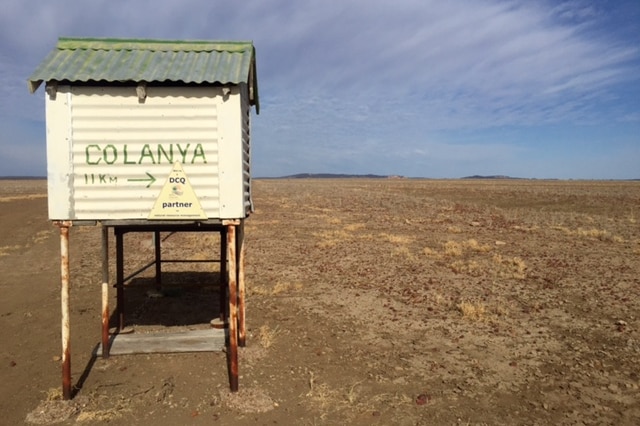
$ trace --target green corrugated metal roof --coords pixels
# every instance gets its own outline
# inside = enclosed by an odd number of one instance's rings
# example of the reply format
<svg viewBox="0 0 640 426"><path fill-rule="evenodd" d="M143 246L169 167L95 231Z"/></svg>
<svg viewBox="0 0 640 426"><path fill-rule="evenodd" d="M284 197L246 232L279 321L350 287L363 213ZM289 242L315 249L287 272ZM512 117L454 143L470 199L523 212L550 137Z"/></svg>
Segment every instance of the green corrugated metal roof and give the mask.
<svg viewBox="0 0 640 426"><path fill-rule="evenodd" d="M135 39L59 38L57 46L40 64L28 79L29 89L33 93L43 81L96 82L143 82L209 83L231 84L248 83L251 101L259 110L255 56L255 50L252 42L197 41Z"/></svg>

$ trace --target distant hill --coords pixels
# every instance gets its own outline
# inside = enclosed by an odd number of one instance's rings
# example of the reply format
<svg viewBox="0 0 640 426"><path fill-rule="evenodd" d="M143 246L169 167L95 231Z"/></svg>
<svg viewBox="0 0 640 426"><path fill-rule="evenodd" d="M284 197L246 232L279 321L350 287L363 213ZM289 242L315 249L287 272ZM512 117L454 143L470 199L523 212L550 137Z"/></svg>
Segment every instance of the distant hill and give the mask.
<svg viewBox="0 0 640 426"><path fill-rule="evenodd" d="M472 175L474 176L469 176L461 178L462 179L522 179L522 178L506 176L507 175L485 175L487 176L479 175Z"/></svg>
<svg viewBox="0 0 640 426"><path fill-rule="evenodd" d="M374 175L376 174L343 174L321 173L302 173L298 174L290 175L280 177L280 179L305 179L309 178L316 179L335 179L354 178L377 179L402 178L402 176Z"/></svg>
<svg viewBox="0 0 640 426"><path fill-rule="evenodd" d="M47 178L43 176L0 176L0 180L43 180Z"/></svg>

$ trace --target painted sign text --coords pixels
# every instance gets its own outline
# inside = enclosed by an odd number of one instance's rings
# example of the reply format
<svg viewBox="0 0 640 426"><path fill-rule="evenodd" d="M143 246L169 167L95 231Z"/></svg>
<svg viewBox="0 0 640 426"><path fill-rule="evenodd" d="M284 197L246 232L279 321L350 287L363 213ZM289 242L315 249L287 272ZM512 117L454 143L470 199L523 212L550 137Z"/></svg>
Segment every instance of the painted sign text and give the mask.
<svg viewBox="0 0 640 426"><path fill-rule="evenodd" d="M86 164L91 165L102 165L123 164L127 165L148 164L172 164L177 161L181 162L182 164L207 163L204 149L201 143L195 144L188 143L178 144L169 143L171 144L147 144L143 145L141 150L134 150L126 144L119 146L112 144L103 145L93 144L87 145L85 149Z"/></svg>

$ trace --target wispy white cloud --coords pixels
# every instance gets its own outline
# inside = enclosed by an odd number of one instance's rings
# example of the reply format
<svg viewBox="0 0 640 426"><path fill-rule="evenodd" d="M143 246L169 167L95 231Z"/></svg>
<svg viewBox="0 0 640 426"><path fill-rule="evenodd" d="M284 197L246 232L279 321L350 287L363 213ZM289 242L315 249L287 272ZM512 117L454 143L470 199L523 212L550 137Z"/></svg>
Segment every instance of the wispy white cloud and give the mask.
<svg viewBox="0 0 640 426"><path fill-rule="evenodd" d="M617 121L635 126L639 108L626 93L639 93L640 37L628 40L630 24L614 27L621 13L615 7L640 15L636 0L622 0L614 5L585 0L554 1L440 0L347 0L330 4L320 0L273 0L233 2L218 0L147 0L133 1L93 0L90 7L78 7L76 1L60 0L53 2L6 0L0 22L0 96L13 102L0 107L1 115L23 119L43 116L41 98L28 96L24 83L29 73L54 45L57 36L143 37L187 39L252 39L257 47L262 113L255 119L256 165L261 174L284 174L297 167L316 171L346 167L374 172L395 167L395 173L418 168L413 166L432 159L460 164L474 158L487 164L500 164L506 154L512 162L528 160L522 150L512 143L518 137L499 141L474 140L456 141L455 132L514 126L527 133L541 126L578 126Z"/></svg>

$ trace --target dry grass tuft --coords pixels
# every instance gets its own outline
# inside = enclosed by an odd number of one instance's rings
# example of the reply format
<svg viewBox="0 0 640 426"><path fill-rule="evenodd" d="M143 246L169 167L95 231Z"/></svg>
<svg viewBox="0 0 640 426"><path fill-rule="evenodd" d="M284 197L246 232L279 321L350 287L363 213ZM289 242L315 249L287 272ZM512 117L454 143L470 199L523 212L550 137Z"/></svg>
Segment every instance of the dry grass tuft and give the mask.
<svg viewBox="0 0 640 426"><path fill-rule="evenodd" d="M470 239L465 241L460 242L454 241L448 241L443 244L443 252L445 256L454 257L459 257L463 255L466 250L474 252L482 253L491 251L492 247L487 244L480 244L476 239Z"/></svg>
<svg viewBox="0 0 640 426"><path fill-rule="evenodd" d="M399 257L412 261L416 260L416 258L407 246L401 246L399 247L395 247L392 253L393 256L398 257Z"/></svg>
<svg viewBox="0 0 640 426"><path fill-rule="evenodd" d="M594 238L603 241L611 241L612 237L609 231L596 229L597 228L585 229L579 228L575 233L575 235L582 237L590 238Z"/></svg>
<svg viewBox="0 0 640 426"><path fill-rule="evenodd" d="M346 400L349 405L351 405L355 404L358 398L358 392L355 388L360 385L363 381L359 381L351 386L346 393Z"/></svg>
<svg viewBox="0 0 640 426"><path fill-rule="evenodd" d="M394 244L408 244L412 242L412 238L407 236L384 233L382 233L378 235L383 239Z"/></svg>
<svg viewBox="0 0 640 426"><path fill-rule="evenodd" d="M339 396L337 391L330 388L327 384L324 383L314 386L313 392L309 395L313 401L319 405L324 415L329 414L325 411L330 407L335 406L339 400Z"/></svg>
<svg viewBox="0 0 640 426"><path fill-rule="evenodd" d="M115 409L110 409L106 410L82 411L76 418L76 422L89 422L94 425L97 422L109 422L121 416L121 412Z"/></svg>
<svg viewBox="0 0 640 426"><path fill-rule="evenodd" d="M8 255L15 251L19 250L22 247L19 245L14 245L12 246L6 246L0 247L0 257Z"/></svg>
<svg viewBox="0 0 640 426"><path fill-rule="evenodd" d="M365 228L367 226L363 223L353 223L355 224L351 224L344 227L344 230L348 232L354 232Z"/></svg>
<svg viewBox="0 0 640 426"><path fill-rule="evenodd" d="M264 413L272 410L279 405L266 393L263 390L244 386L246 387L240 387L239 392L232 392L225 390L220 392L220 400L229 408L242 413Z"/></svg>
<svg viewBox="0 0 640 426"><path fill-rule="evenodd" d="M512 227L514 228L512 229L527 233L532 233L540 229L538 226L519 226L517 225Z"/></svg>
<svg viewBox="0 0 640 426"><path fill-rule="evenodd" d="M428 257L440 258L441 256L442 255L435 250L434 250L428 247L426 247L423 249L423 253Z"/></svg>
<svg viewBox="0 0 640 426"><path fill-rule="evenodd" d="M353 240L355 238L363 238L363 236L355 237L353 233L365 228L367 226L362 223L355 223L344 226L343 229L332 229L314 233L312 235L321 240L315 245L320 248L332 248L338 245L338 244ZM339 219L332 224L337 225L341 223Z"/></svg>
<svg viewBox="0 0 640 426"><path fill-rule="evenodd" d="M33 242L37 244L38 243L45 241L49 236L53 234L53 230L43 230L45 231L40 231L33 236Z"/></svg>
<svg viewBox="0 0 640 426"><path fill-rule="evenodd" d="M41 401L37 407L26 416L25 422L32 424L54 424L63 423L67 424L76 423L83 423L96 424L109 423L116 419L121 417L123 413L132 411L127 405L122 403L125 400L121 397L114 407L106 409L96 409L96 399L81 395L69 401L63 400L62 392L60 388L51 388L46 393L45 400Z"/></svg>
<svg viewBox="0 0 640 426"><path fill-rule="evenodd" d="M303 287L302 283L277 282L271 291L271 295L276 295L284 293L288 293L294 291L300 291Z"/></svg>
<svg viewBox="0 0 640 426"><path fill-rule="evenodd" d="M357 388L362 382L362 381L356 383L347 388L343 394L339 389L335 389L325 383L318 383L315 375L313 371L309 371L309 390L306 395L317 408L320 412L320 418L324 419L332 412L336 412L349 407L363 407L358 403L359 395Z"/></svg>
<svg viewBox="0 0 640 426"><path fill-rule="evenodd" d="M259 328L258 337L258 341L261 347L267 349L271 347L276 340L280 333L280 330L278 326L272 329L268 325L264 325Z"/></svg>
<svg viewBox="0 0 640 426"><path fill-rule="evenodd" d="M303 288L303 284L297 282L293 283L287 282L282 282L278 281L275 285L271 286L261 285L247 285L247 290L250 295L263 296L273 296L280 295L284 293L289 293L299 291Z"/></svg>
<svg viewBox="0 0 640 426"><path fill-rule="evenodd" d="M493 257L493 261L498 267L496 273L497 275L505 278L509 278L524 279L526 276L527 265L522 259L518 257L508 258L504 258L500 255L496 255Z"/></svg>
<svg viewBox="0 0 640 426"><path fill-rule="evenodd" d="M314 401L320 404L320 407L324 410L328 406L334 403L338 398L338 392L329 388L325 383L318 384L316 380L316 376L314 372L310 370L309 373L309 392L307 392L306 396L311 398Z"/></svg>
<svg viewBox="0 0 640 426"><path fill-rule="evenodd" d="M77 403L73 401L43 401L33 410L26 415L25 423L34 424L47 425L61 423L71 419L78 414L80 410Z"/></svg>
<svg viewBox="0 0 640 426"><path fill-rule="evenodd" d="M458 310L461 312L464 318L474 321L480 321L485 319L486 309L485 305L480 302L471 302L463 301L457 305Z"/></svg>
<svg viewBox="0 0 640 426"><path fill-rule="evenodd" d="M551 226L551 229L560 231L568 235L571 235L573 232L568 227L559 225L553 225L555 226Z"/></svg>
<svg viewBox="0 0 640 426"><path fill-rule="evenodd" d="M462 256L463 252L463 248L461 244L455 241L447 241L447 242L443 244L444 248L444 255L446 256L453 257Z"/></svg>
<svg viewBox="0 0 640 426"><path fill-rule="evenodd" d="M595 228L591 228L587 229L579 228L575 231L568 228L564 226L552 226L552 229L559 230L570 236L575 236L583 238L595 239L600 241L621 243L624 242L624 238L617 236L612 235L609 231L604 230Z"/></svg>
<svg viewBox="0 0 640 426"><path fill-rule="evenodd" d="M321 240L315 245L320 248L332 248L336 246L340 243L345 243L343 242L348 241L352 238L351 234L343 230L329 230L321 232L311 234Z"/></svg>
<svg viewBox="0 0 640 426"><path fill-rule="evenodd" d="M47 197L47 194L27 194L27 195L5 196L0 197L0 202L7 202L26 199L29 200L43 198Z"/></svg>
<svg viewBox="0 0 640 426"><path fill-rule="evenodd" d="M459 260L454 262L449 265L451 270L456 273L464 273L475 277L480 276L484 273L484 269L480 263L474 260L466 262L462 260Z"/></svg>
<svg viewBox="0 0 640 426"><path fill-rule="evenodd" d="M62 389L59 387L56 388L50 388L46 393L45 401L58 401L63 399Z"/></svg>
<svg viewBox="0 0 640 426"><path fill-rule="evenodd" d="M437 306L446 306L448 303L447 298L441 294L439 293L435 293L431 299L433 303Z"/></svg>
<svg viewBox="0 0 640 426"><path fill-rule="evenodd" d="M465 247L473 251L478 252L486 252L491 251L492 247L490 245L486 244L479 244L477 240L473 239L469 239L463 243Z"/></svg>

